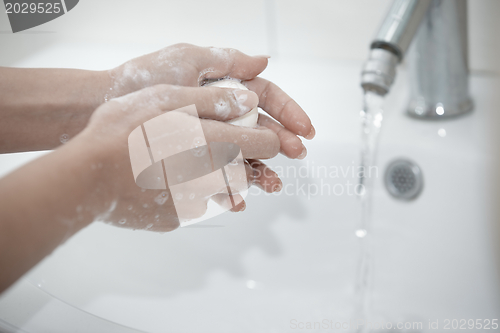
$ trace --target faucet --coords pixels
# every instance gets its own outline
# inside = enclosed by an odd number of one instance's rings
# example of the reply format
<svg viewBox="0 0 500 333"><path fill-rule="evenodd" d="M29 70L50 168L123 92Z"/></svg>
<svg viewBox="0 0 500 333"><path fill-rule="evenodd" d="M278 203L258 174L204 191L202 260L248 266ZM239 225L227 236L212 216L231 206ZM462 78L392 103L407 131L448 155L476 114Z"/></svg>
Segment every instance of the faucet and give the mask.
<svg viewBox="0 0 500 333"><path fill-rule="evenodd" d="M362 70L361 86L365 91L373 91L380 95L388 94L395 78L397 67L408 53L408 60L411 90L410 101L407 111L410 116L426 119L437 119L460 115L472 111L473 103L469 93L468 47L467 38L467 0L394 0L374 39L371 44L369 58Z"/></svg>

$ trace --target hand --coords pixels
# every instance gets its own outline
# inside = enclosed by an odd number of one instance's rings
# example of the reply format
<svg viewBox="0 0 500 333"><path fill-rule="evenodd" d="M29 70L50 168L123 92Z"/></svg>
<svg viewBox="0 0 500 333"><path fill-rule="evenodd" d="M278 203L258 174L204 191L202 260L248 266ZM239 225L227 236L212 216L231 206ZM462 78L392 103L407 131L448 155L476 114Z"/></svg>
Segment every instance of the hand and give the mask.
<svg viewBox="0 0 500 333"><path fill-rule="evenodd" d="M288 157L301 159L305 158L307 151L298 136L311 140L316 134L309 118L299 105L277 86L273 83L257 76L268 66L268 56L248 56L234 49L229 49L210 47L200 47L188 44L178 44L163 49L157 52L131 60L109 72L113 82L108 98L121 96L143 88L159 84L167 84L191 87L199 87L208 79L216 79L228 77L242 80L246 87L257 94L259 101L258 106L271 116L260 114L259 119L259 125L270 129L278 136L280 143L280 152Z"/></svg>
<svg viewBox="0 0 500 333"><path fill-rule="evenodd" d="M129 157L128 142L129 134L137 127L149 120L165 113L194 103L201 118L211 118L200 120L186 114L178 114L179 123L189 128L189 121L201 121L207 142L235 142L241 149L243 157L251 161L246 166L249 183L257 185L267 192L279 191L282 186L278 176L257 159L274 157L279 151L280 145L278 135L267 127L249 128L235 126L216 120L222 120L216 110L217 105L222 101L230 106L229 118L237 117L255 107L257 103L257 97L254 92L212 87L183 87L168 85L156 85L113 100L101 106L94 112L86 129L74 140L74 144L85 145L94 149L95 161L90 168L99 174L92 202L98 202L94 210L94 215L101 219L122 227L160 231L174 230L179 224L169 190L142 190L135 182ZM216 190L212 193L206 192L208 188L199 188L195 200L190 204L193 214L192 218L201 216L205 213L207 202L210 197L222 204L228 200ZM236 211L243 210L245 204L241 198L236 197ZM244 94L247 98L239 98Z"/></svg>

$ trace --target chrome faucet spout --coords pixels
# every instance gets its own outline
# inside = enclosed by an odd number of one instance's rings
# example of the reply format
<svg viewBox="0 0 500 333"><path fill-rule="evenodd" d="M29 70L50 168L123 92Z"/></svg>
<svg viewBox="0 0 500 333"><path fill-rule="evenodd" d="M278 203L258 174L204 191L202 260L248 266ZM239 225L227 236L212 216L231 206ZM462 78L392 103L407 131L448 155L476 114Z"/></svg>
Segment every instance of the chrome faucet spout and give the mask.
<svg viewBox="0 0 500 333"><path fill-rule="evenodd" d="M467 0L394 0L372 43L369 58L362 70L361 85L365 91L370 90L383 95L389 92L396 75L397 65L408 55L410 76L411 96L408 112L413 117L435 119L467 113L473 109L473 104L469 94L468 82L469 76L468 64L467 21Z"/></svg>

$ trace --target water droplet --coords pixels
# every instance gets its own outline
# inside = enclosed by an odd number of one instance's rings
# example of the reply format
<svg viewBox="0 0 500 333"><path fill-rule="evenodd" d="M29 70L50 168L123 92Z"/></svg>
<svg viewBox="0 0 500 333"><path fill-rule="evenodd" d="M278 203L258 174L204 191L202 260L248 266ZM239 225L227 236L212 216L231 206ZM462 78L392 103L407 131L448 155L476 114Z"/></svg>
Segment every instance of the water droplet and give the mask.
<svg viewBox="0 0 500 333"><path fill-rule="evenodd" d="M183 196L183 194L182 193L178 193L175 195L175 199L178 200L182 200Z"/></svg>
<svg viewBox="0 0 500 333"><path fill-rule="evenodd" d="M243 141L248 141L248 139L249 139L247 135L242 135L242 137L241 137Z"/></svg>
<svg viewBox="0 0 500 333"><path fill-rule="evenodd" d="M43 279L41 280L37 283L37 285L38 287L43 288L45 284L45 280Z"/></svg>
<svg viewBox="0 0 500 333"><path fill-rule="evenodd" d="M143 204L143 208L148 208L148 204Z"/></svg>
<svg viewBox="0 0 500 333"><path fill-rule="evenodd" d="M122 225L126 223L126 219L124 218L120 220L119 221L118 223Z"/></svg>
<svg viewBox="0 0 500 333"><path fill-rule="evenodd" d="M250 289L255 289L257 284L256 281L252 280L248 280L246 283L247 288Z"/></svg>
<svg viewBox="0 0 500 333"><path fill-rule="evenodd" d="M364 229L357 229L355 233L357 237L362 238L363 238L367 235L367 231Z"/></svg>
<svg viewBox="0 0 500 333"><path fill-rule="evenodd" d="M68 134L62 134L60 137L60 141L63 145L64 144L68 142L70 138Z"/></svg>
<svg viewBox="0 0 500 333"><path fill-rule="evenodd" d="M132 210L133 206L131 205L130 204L127 208L128 210Z"/></svg>
<svg viewBox="0 0 500 333"><path fill-rule="evenodd" d="M157 219L159 219L160 215L158 214L154 217Z"/></svg>
<svg viewBox="0 0 500 333"><path fill-rule="evenodd" d="M192 200L195 198L195 193L191 193L189 196L189 199Z"/></svg>
<svg viewBox="0 0 500 333"><path fill-rule="evenodd" d="M168 192L166 191L164 191L159 194L159 195L155 197L154 201L159 205L163 205L168 200L169 196Z"/></svg>
<svg viewBox="0 0 500 333"><path fill-rule="evenodd" d="M148 230L152 228L153 227L153 223L151 223L147 225L146 228Z"/></svg>

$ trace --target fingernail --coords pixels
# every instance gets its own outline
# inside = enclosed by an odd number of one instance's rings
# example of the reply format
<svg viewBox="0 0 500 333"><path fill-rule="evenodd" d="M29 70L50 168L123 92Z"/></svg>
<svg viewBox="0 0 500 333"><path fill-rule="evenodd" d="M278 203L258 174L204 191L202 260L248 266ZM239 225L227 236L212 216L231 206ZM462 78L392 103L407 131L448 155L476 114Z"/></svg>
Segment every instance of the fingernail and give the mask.
<svg viewBox="0 0 500 333"><path fill-rule="evenodd" d="M283 186L282 181L278 179L279 183L274 186L274 188L273 192L278 192L282 190Z"/></svg>
<svg viewBox="0 0 500 333"><path fill-rule="evenodd" d="M272 57L269 55L257 55L253 57L260 57L268 59Z"/></svg>
<svg viewBox="0 0 500 333"><path fill-rule="evenodd" d="M234 90L234 95L240 107L241 113L243 114L251 110L257 106L258 104L258 98L256 94L254 92L242 90Z"/></svg>
<svg viewBox="0 0 500 333"><path fill-rule="evenodd" d="M307 150L305 146L303 144L302 148L303 147L302 151L298 157L296 158L300 160L301 160L305 158L307 154Z"/></svg>
<svg viewBox="0 0 500 333"><path fill-rule="evenodd" d="M311 130L309 134L304 137L305 138L308 140L310 140L314 138L316 134L316 132L314 126L311 125Z"/></svg>
<svg viewBox="0 0 500 333"><path fill-rule="evenodd" d="M243 200L243 202L241 202L232 209L233 213L234 211L235 213L244 211L246 208L246 204Z"/></svg>

